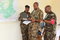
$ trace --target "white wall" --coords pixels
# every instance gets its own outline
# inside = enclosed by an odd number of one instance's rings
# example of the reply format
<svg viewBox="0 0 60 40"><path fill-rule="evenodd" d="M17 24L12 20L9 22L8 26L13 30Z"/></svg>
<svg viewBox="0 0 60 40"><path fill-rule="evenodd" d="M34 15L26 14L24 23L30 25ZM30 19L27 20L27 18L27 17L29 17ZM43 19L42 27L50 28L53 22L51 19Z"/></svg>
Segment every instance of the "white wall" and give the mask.
<svg viewBox="0 0 60 40"><path fill-rule="evenodd" d="M22 40L21 35L19 24L18 20L17 22L10 22L0 23L0 40Z"/></svg>

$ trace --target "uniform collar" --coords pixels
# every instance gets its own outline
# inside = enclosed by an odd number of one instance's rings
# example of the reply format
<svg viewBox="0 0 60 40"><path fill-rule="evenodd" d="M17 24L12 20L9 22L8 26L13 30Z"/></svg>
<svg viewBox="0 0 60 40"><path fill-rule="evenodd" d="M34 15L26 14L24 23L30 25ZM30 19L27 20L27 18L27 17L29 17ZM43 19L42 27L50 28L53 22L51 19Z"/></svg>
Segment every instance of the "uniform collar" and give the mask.
<svg viewBox="0 0 60 40"><path fill-rule="evenodd" d="M30 13L25 11L24 11L26 13Z"/></svg>
<svg viewBox="0 0 60 40"><path fill-rule="evenodd" d="M39 8L34 11L36 11L41 10Z"/></svg>
<svg viewBox="0 0 60 40"><path fill-rule="evenodd" d="M50 11L52 12L48 12L47 14L52 14L54 12Z"/></svg>

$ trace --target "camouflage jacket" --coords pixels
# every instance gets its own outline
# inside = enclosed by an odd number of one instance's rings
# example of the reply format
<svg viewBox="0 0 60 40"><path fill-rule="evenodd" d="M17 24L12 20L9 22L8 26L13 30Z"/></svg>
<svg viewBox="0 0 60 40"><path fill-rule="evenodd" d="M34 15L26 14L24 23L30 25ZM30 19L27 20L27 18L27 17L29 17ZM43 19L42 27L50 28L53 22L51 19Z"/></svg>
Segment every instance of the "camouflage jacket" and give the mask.
<svg viewBox="0 0 60 40"><path fill-rule="evenodd" d="M56 29L55 25L56 27L56 19L57 21L56 16L53 12L49 12L49 14L48 12L45 18L45 20L51 21L49 20L54 19L55 20L55 24L46 23L46 27L45 25L46 29L47 30L53 31L55 27L55 29Z"/></svg>
<svg viewBox="0 0 60 40"><path fill-rule="evenodd" d="M23 18L28 19L30 16L31 18L30 13L31 12L24 12L26 11L20 13L20 17L18 18L19 22L20 20L22 25L23 23L21 22L26 21L22 19L25 19Z"/></svg>

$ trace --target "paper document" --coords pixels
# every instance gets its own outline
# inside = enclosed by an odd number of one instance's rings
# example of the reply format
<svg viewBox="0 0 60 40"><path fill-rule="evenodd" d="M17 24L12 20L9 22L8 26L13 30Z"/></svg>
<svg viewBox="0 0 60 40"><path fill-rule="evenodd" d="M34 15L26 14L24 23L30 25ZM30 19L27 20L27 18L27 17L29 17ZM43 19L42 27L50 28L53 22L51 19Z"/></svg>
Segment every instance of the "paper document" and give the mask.
<svg viewBox="0 0 60 40"><path fill-rule="evenodd" d="M30 21L23 21L24 24L28 25L28 24L32 22Z"/></svg>
<svg viewBox="0 0 60 40"><path fill-rule="evenodd" d="M23 18L23 20L29 20L27 18Z"/></svg>

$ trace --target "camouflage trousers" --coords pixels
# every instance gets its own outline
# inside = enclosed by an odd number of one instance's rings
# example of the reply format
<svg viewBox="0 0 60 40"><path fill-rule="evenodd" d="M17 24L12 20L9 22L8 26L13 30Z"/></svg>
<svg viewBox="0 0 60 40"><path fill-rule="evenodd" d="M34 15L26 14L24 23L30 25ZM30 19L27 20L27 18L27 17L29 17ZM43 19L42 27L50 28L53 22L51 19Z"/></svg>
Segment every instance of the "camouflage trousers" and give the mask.
<svg viewBox="0 0 60 40"><path fill-rule="evenodd" d="M55 30L56 32L56 27L54 26L47 26L44 28L47 28L43 31L45 31L44 40L55 40L56 35Z"/></svg>
<svg viewBox="0 0 60 40"><path fill-rule="evenodd" d="M21 27L22 39L24 40L28 40L28 27L30 26L23 24L21 24L20 27Z"/></svg>
<svg viewBox="0 0 60 40"><path fill-rule="evenodd" d="M29 26L28 32L29 36L29 40L38 40L39 36L38 38L38 26L40 26L36 23L31 23Z"/></svg>
<svg viewBox="0 0 60 40"><path fill-rule="evenodd" d="M44 36L44 40L55 40L55 36L57 35L53 32L46 31Z"/></svg>

